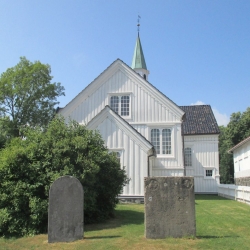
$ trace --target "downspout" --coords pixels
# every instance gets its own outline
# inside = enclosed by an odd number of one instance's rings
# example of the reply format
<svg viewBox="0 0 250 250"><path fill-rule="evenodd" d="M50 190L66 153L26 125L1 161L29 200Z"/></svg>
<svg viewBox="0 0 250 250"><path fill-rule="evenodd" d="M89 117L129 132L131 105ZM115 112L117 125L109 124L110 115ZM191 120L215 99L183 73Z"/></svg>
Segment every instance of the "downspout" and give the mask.
<svg viewBox="0 0 250 250"><path fill-rule="evenodd" d="M181 129L182 139L182 152L183 158L182 156L183 160L184 172L184 176L186 176L186 172L185 161L184 146L184 133L183 122L185 121L186 117L185 113L182 117Z"/></svg>
<svg viewBox="0 0 250 250"><path fill-rule="evenodd" d="M153 146L152 150L152 154L148 155L148 177L150 177L150 157L155 156L155 151Z"/></svg>

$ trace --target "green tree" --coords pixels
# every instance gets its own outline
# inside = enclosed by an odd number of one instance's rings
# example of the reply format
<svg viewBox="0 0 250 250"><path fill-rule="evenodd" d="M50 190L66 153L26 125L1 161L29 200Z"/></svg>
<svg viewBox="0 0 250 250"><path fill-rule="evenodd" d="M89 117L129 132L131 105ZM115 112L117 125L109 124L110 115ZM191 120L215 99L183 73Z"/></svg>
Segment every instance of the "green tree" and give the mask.
<svg viewBox="0 0 250 250"><path fill-rule="evenodd" d="M42 233L47 232L47 225L48 197L49 189L54 180L61 176L66 175L75 176L82 184L84 188L84 219L85 223L103 220L109 218L113 214L115 206L118 202L117 195L121 192L122 188L127 182L127 178L116 157L109 154L99 133L89 130L75 122L66 125L62 118L54 118L45 131L39 127L37 128L28 127L23 130L24 139L19 137L12 139L0 153L0 235L22 235Z"/></svg>
<svg viewBox="0 0 250 250"><path fill-rule="evenodd" d="M51 67L47 64L45 65L38 61L32 62L28 61L25 57L21 57L19 62L16 66L9 68L3 73L1 74L0 81L0 117L3 123L8 116L9 118L8 125L11 130L11 135L15 137L19 135L19 130L21 126L28 124L32 126L46 126L54 115L54 108L57 103L57 97L64 95L64 89L60 83L51 83L52 78L51 73Z"/></svg>
<svg viewBox="0 0 250 250"><path fill-rule="evenodd" d="M228 153L228 150L249 136L250 136L250 107L248 107L245 112L241 113L242 112L233 113L231 114L230 121L226 127L221 126L220 129L219 144L220 166L221 183L234 183L234 172L233 155Z"/></svg>
<svg viewBox="0 0 250 250"><path fill-rule="evenodd" d="M221 126L220 125L219 145L219 149L220 169L220 182L225 184L229 184L234 182L234 171L233 158L232 154L229 154L228 151L232 146L232 142L226 137L228 137L227 132L227 127Z"/></svg>

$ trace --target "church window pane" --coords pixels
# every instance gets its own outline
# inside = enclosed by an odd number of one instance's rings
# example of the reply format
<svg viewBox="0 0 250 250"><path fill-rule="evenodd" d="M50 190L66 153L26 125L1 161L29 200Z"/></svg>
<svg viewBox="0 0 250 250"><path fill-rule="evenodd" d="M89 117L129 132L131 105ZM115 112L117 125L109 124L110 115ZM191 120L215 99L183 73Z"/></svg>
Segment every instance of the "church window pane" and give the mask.
<svg viewBox="0 0 250 250"><path fill-rule="evenodd" d="M121 99L121 116L129 116L129 102L130 104L129 96L122 96Z"/></svg>
<svg viewBox="0 0 250 250"><path fill-rule="evenodd" d="M162 154L171 154L171 130L169 129L163 129L162 132Z"/></svg>
<svg viewBox="0 0 250 250"><path fill-rule="evenodd" d="M117 96L112 96L111 99L111 109L112 109L116 112L118 113L119 111L119 97Z"/></svg>
<svg viewBox="0 0 250 250"><path fill-rule="evenodd" d="M172 144L171 137L171 133L172 133L171 129L151 129L151 142L154 146L156 153L162 155L168 155L172 154L172 147L171 142Z"/></svg>
<svg viewBox="0 0 250 250"><path fill-rule="evenodd" d="M212 177L213 173L213 170L206 170L206 177Z"/></svg>
<svg viewBox="0 0 250 250"><path fill-rule="evenodd" d="M122 96L118 95L116 96L111 96L110 101L110 105L111 109L112 109L117 113L122 116L127 116L127 118L130 114L130 97L131 96L127 95Z"/></svg>
<svg viewBox="0 0 250 250"><path fill-rule="evenodd" d="M192 154L191 148L185 148L184 151L184 165L187 166L192 166L192 159L191 155L192 157L191 152Z"/></svg>
<svg viewBox="0 0 250 250"><path fill-rule="evenodd" d="M151 141L154 146L155 149L157 154L160 154L160 133L159 129L152 129L151 132Z"/></svg>

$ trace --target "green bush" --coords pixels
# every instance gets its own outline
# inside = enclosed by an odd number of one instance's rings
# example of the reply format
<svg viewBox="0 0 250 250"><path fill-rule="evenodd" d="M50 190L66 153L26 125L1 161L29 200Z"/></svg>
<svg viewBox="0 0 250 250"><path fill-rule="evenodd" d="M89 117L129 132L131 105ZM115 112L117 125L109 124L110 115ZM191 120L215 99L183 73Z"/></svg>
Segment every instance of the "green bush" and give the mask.
<svg viewBox="0 0 250 250"><path fill-rule="evenodd" d="M49 189L54 180L61 176L66 175L74 176L79 179L83 186L84 190L84 217L85 223L95 222L109 218L113 213L117 200L117 196L121 191L127 180L125 172L121 167L115 156L109 154L99 133L89 130L75 122L65 125L63 118L55 118L49 125L46 132L36 128L26 128L23 132L23 138L15 138L0 151L0 235L23 235L43 233L47 231L48 205L48 197Z"/></svg>

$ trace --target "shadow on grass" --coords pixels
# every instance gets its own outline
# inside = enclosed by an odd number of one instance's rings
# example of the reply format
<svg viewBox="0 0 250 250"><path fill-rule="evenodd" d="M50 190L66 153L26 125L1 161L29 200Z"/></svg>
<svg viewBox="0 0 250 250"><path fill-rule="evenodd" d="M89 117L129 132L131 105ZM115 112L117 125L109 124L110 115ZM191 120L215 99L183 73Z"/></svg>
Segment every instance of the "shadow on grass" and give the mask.
<svg viewBox="0 0 250 250"><path fill-rule="evenodd" d="M229 201L231 200L217 195L211 194L212 195L208 194L196 194L195 196L195 200L218 200Z"/></svg>
<svg viewBox="0 0 250 250"><path fill-rule="evenodd" d="M228 238L239 238L239 236L215 236L208 235L204 236L196 236L197 239L213 239Z"/></svg>
<svg viewBox="0 0 250 250"><path fill-rule="evenodd" d="M108 220L102 223L90 224L84 225L85 231L93 231L106 229L110 229L120 227L126 225L137 225L144 224L144 214L145 213L136 211L130 210L116 210L115 213L115 218L111 219Z"/></svg>
<svg viewBox="0 0 250 250"><path fill-rule="evenodd" d="M113 236L98 236L84 237L84 240L101 239L115 238L119 238L123 236L116 235L118 236L115 235Z"/></svg>

